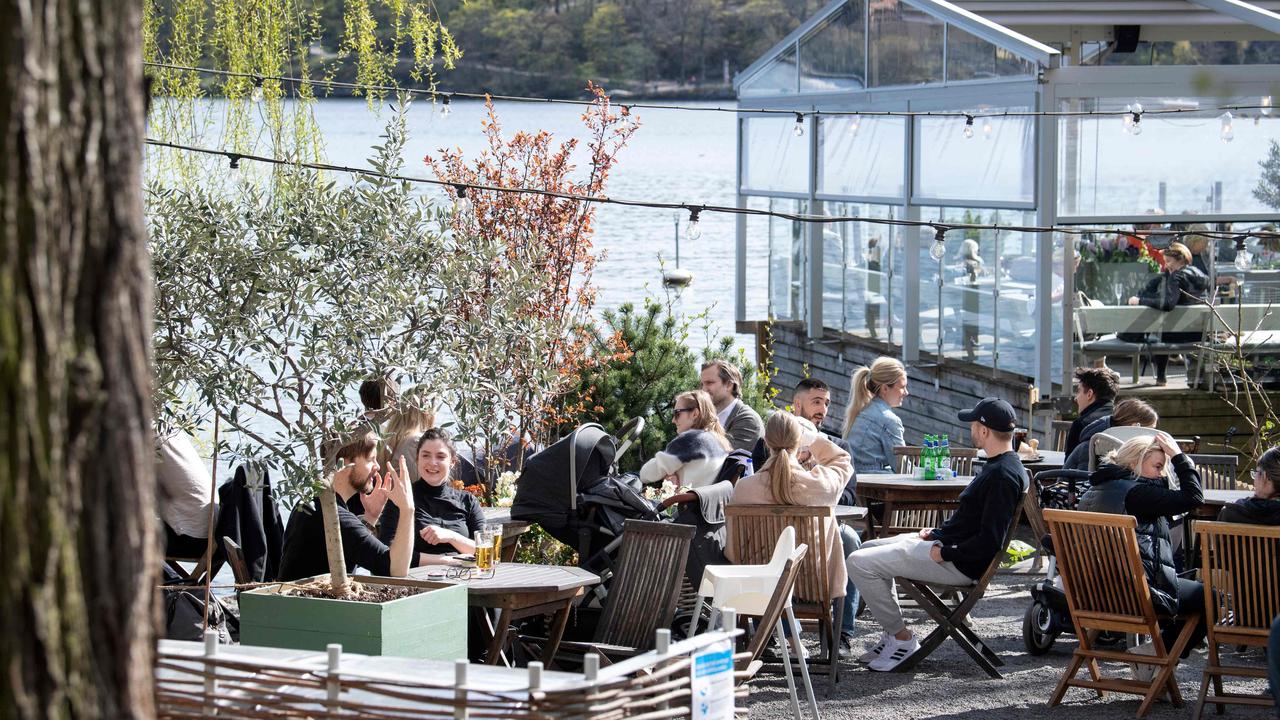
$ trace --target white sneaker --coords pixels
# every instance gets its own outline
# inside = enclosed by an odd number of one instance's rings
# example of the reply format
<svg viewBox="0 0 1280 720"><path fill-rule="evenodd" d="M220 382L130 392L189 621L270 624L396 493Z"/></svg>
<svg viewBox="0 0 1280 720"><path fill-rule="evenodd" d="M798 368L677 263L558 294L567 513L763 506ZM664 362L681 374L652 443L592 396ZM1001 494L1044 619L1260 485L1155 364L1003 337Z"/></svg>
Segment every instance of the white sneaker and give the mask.
<svg viewBox="0 0 1280 720"><path fill-rule="evenodd" d="M888 672L894 669L919 649L920 645L914 634L910 639L903 641L890 637L879 657L869 664L869 669L879 672Z"/></svg>
<svg viewBox="0 0 1280 720"><path fill-rule="evenodd" d="M881 636L875 645L868 651L857 658L856 662L860 664L868 664L878 658L884 650L887 644L892 638L887 632L882 632Z"/></svg>

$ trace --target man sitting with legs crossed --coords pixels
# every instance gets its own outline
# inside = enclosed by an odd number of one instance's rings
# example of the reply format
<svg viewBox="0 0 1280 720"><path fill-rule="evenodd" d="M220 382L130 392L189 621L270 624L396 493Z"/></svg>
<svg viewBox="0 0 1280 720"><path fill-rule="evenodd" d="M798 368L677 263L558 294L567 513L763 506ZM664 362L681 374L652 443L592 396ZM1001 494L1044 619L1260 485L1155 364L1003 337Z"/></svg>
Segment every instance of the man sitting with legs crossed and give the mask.
<svg viewBox="0 0 1280 720"><path fill-rule="evenodd" d="M971 585L985 572L993 557L1001 550L1006 533L1028 484L1028 475L1011 443L1016 423L1014 409L1004 400L985 398L971 410L959 412L959 420L969 423L973 445L984 450L988 459L981 471L961 494L956 512L939 528L868 541L846 559L849 577L859 590L868 608L884 630L877 645L858 659L876 671L891 671L920 648L919 642L906 626L896 597L895 577L949 585Z"/></svg>

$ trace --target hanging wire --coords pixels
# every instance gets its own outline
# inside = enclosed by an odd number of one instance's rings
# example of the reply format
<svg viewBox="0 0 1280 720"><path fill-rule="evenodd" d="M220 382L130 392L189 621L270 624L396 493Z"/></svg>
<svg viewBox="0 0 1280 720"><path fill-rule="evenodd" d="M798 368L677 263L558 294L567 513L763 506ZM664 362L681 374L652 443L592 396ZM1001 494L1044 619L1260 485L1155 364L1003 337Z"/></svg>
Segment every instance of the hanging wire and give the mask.
<svg viewBox="0 0 1280 720"><path fill-rule="evenodd" d="M630 110L640 109L743 114L773 114L795 116L938 117L949 118L1028 117L1115 117L1133 115L1130 109L1104 110L1062 110L920 111L877 110L815 110L797 111L792 109L735 107L626 102L618 104ZM343 89L365 93L404 93L446 101L450 98L580 106L594 106L594 100L523 96L356 83L294 76L274 75L145 61L144 66L160 69L218 76L250 78L256 82L265 80L333 89ZM1232 104L1192 108L1182 107L1143 111L1141 115L1193 115L1201 113L1246 110L1271 110L1270 104Z"/></svg>
<svg viewBox="0 0 1280 720"><path fill-rule="evenodd" d="M817 215L695 203L637 200L604 196L576 194L538 188L508 187L385 173L370 169L319 162L307 162L186 145L148 138L145 143L151 146L224 157L270 164L352 174L450 188L461 196L464 190L526 194L596 204L684 211L690 213L690 220L696 222L702 212L774 218L807 223L827 224L857 222L888 226L930 228L938 235L957 229L997 230L1030 233L1060 233L1074 235L1117 233L1115 228L1075 226L1030 226L971 223L950 223L874 217ZM1234 239L1242 234L1237 231L1148 230L1143 233L1149 236L1173 236L1178 239L1191 234L1218 239ZM1245 233L1245 237L1280 238L1280 232L1255 230Z"/></svg>

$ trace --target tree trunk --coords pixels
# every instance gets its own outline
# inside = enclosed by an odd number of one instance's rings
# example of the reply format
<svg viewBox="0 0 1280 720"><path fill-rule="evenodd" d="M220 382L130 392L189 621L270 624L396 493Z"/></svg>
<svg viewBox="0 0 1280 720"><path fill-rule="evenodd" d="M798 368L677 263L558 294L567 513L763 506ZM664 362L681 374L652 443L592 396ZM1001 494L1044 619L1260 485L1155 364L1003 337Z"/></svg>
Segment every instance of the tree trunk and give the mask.
<svg viewBox="0 0 1280 720"><path fill-rule="evenodd" d="M335 493L332 487L332 475L327 486L320 492L320 502L325 535L327 558L330 571L331 592L334 597L344 597L350 595L350 582L347 576Z"/></svg>
<svg viewBox="0 0 1280 720"><path fill-rule="evenodd" d="M142 219L141 160L144 132L140 2L75 3L68 0L0 0L0 225L0 522L0 667L0 716L23 718L128 718L153 716L153 662L159 553L155 529L154 450L151 426L151 281Z"/></svg>

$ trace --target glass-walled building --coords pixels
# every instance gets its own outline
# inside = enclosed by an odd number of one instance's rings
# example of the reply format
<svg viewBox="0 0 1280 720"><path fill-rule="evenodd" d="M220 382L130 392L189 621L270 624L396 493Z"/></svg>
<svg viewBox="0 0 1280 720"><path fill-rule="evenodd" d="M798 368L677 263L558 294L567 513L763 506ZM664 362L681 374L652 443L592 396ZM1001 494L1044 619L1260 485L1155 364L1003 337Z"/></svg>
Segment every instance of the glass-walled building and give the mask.
<svg viewBox="0 0 1280 720"><path fill-rule="evenodd" d="M908 363L966 362L1027 377L1046 394L1073 366L1070 325L1078 261L1095 262L1096 237L1034 231L1046 226L1130 229L1148 223L1213 228L1224 222L1245 230L1280 218L1258 190L1271 144L1280 138L1280 122L1269 106L1280 90L1280 3L1214 0L1142 2L1006 0L835 0L738 76L739 205L794 215L992 225L1010 229L951 229L937 248L934 229L852 220L822 224L765 216L740 217L737 228L737 319L802 320L811 339L833 331L891 344ZM1021 111L1055 111L1049 116L1002 115ZM922 113L911 118L879 114L886 110ZM755 112L751 109L794 111L802 115Z"/></svg>

